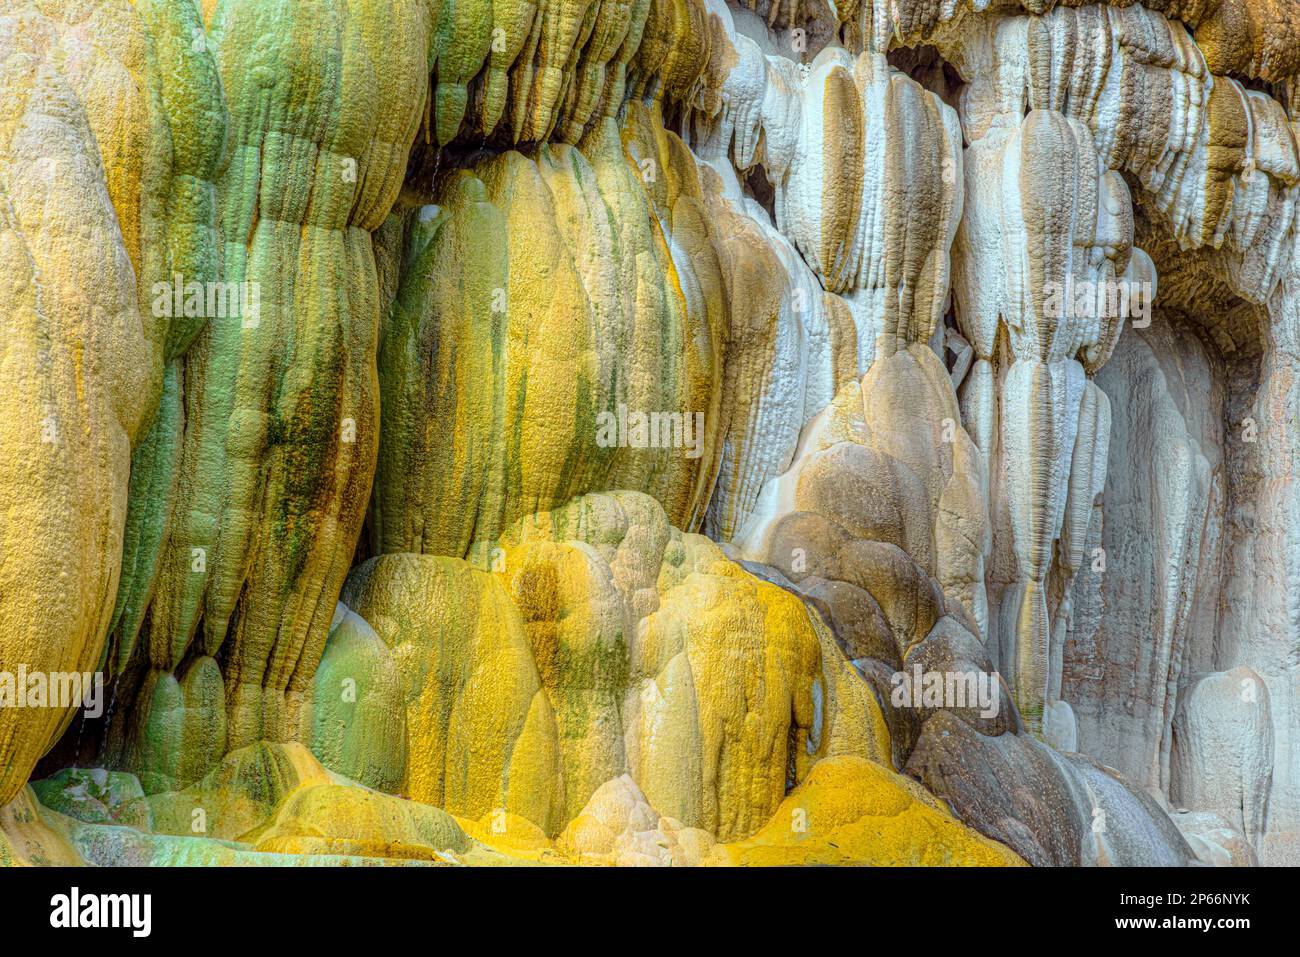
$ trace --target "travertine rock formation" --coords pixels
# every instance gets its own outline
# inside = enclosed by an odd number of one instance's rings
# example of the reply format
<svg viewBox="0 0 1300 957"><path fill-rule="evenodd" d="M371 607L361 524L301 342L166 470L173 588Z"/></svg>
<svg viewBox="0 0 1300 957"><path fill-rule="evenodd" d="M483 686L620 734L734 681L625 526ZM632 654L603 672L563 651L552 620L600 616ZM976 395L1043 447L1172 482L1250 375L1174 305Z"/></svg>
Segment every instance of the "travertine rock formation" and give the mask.
<svg viewBox="0 0 1300 957"><path fill-rule="evenodd" d="M531 516L509 531L493 549L497 573L455 559L407 554L384 555L357 567L343 593L343 601L374 628L401 674L399 692L387 703L405 725L406 749L385 768L370 742L386 748L392 734L357 732L357 720L348 725L360 747L339 749L336 770L367 783L398 780L403 793L475 820L500 807L553 835L575 818L602 784L629 773L656 811L725 839L748 836L769 818L786 791L787 779L802 780L815 760L838 753L886 760L889 740L878 704L816 617L784 590L746 575L706 538L673 530L656 501L638 492L586 496L556 510ZM366 664L336 662L335 654L359 653L330 644L319 675L351 674L367 686L384 658L366 653ZM342 690L325 682L316 688L322 706ZM366 720L390 723L392 719L376 706Z"/></svg>
<svg viewBox="0 0 1300 957"><path fill-rule="evenodd" d="M0 81L6 106L0 128L0 257L3 261L0 310L6 324L3 349L5 426L0 467L2 558L0 562L0 660L11 673L21 664L34 672L92 671L101 660L118 584L127 515L132 448L144 437L161 389L164 325L140 307L136 273L147 275L142 248L159 255L163 212L156 200L166 195L173 170L168 130L143 24L130 9L71 8L46 15L36 9L6 10L0 25ZM0 708L0 802L20 793L36 759L55 742L73 718L70 708Z"/></svg>
<svg viewBox="0 0 1300 957"><path fill-rule="evenodd" d="M5 863L1152 864L1300 863L1300 432L1292 412L1300 367L1300 14L1281 0L1059 4L684 0L0 0L0 745L0 861Z"/></svg>

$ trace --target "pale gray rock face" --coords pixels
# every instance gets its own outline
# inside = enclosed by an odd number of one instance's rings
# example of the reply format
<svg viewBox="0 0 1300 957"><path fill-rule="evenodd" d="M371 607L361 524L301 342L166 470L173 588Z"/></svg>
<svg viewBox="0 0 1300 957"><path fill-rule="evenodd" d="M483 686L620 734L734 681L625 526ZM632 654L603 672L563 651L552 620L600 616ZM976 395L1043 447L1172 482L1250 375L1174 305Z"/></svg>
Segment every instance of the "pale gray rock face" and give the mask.
<svg viewBox="0 0 1300 957"><path fill-rule="evenodd" d="M1199 679L1184 696L1174 722L1173 794L1181 805L1217 813L1254 846L1260 846L1265 832L1274 760L1274 731L1267 686L1254 671L1240 666L1229 671L1212 674Z"/></svg>
<svg viewBox="0 0 1300 957"><path fill-rule="evenodd" d="M790 553L807 558L807 577L790 572L879 690L888 655L868 651L884 617L906 660L917 622L896 612L895 595L863 586L880 560L841 567L862 538L883 558L884 541L939 581L949 613L962 615L1005 680L1032 745L970 741L964 764L978 780L982 760L1029 774L1043 741L1064 758L1069 808L1112 806L1120 821L1108 841L1070 840L1069 851L1030 850L1055 862L1168 861L1174 806L1208 858L1275 863L1300 861L1300 704L1300 498L1293 478L1300 449L1296 364L1300 359L1300 265L1297 261L1297 81L1245 84L1274 53L1236 49L1214 22L1202 25L1151 5L1058 7L1045 13L904 2L876 8L841 32L849 46L869 35L888 59L955 110L964 146L951 178L960 184L960 216L947 244L949 306L942 330L883 310L863 272L852 280L825 257L840 229L853 258L911 215L915 199L900 192L907 213L864 191L858 233L811 209L808 165L780 163L777 221L828 288L850 304L859 340L860 397L808 419L785 471L769 475L735 541L744 557L786 568ZM925 501L879 465L879 435L892 428L916 432L945 415L946 395L898 408L880 361L922 340L944 359L961 413L950 444L975 449L974 461L939 457L944 477L964 475L983 500L984 514L963 499ZM866 185L918 119L880 118L880 64L824 50L805 57L818 84L832 64L854 72L864 109ZM1096 289L1095 308L1071 309L1053 296ZM824 196L841 172L813 164ZM906 459L917 489L935 472ZM1188 815L1211 815L1236 837L1222 835ZM1258 691L1248 703L1233 696L1245 679ZM913 742L915 721L889 717ZM939 715L927 712L921 745ZM810 135L807 97L800 140ZM937 301L930 284L914 293Z"/></svg>
<svg viewBox="0 0 1300 957"><path fill-rule="evenodd" d="M1106 485L1089 533L1104 554L1105 572L1078 575L1071 595L1075 611L1063 657L1062 695L1078 718L1078 749L1111 764L1166 805L1217 816L1247 848L1233 847L1230 860L1280 864L1297 862L1296 768L1293 754L1297 640L1286 616L1288 547L1281 518L1293 524L1290 473L1278 467L1278 445L1290 447L1284 429L1259 408L1276 380L1277 355L1225 357L1193 318L1158 310L1151 328L1127 331L1096 380L1111 399L1113 416Z"/></svg>
<svg viewBox="0 0 1300 957"><path fill-rule="evenodd" d="M1079 751L1078 740L1078 723L1073 710L1067 701L1057 700L1049 705L1045 716L1044 741L1059 752L1075 752Z"/></svg>
<svg viewBox="0 0 1300 957"><path fill-rule="evenodd" d="M952 806L961 819L986 835L1009 845L1032 864L1043 866L1185 866L1193 861L1194 851L1156 801L1113 771L1083 755L1063 754L1026 734L983 735L948 711L929 719L908 761L906 770Z"/></svg>
<svg viewBox="0 0 1300 957"><path fill-rule="evenodd" d="M1096 380L1110 398L1112 413L1109 465L1103 494L1100 545L1105 573L1076 579L1075 608L1097 608L1098 614L1078 623L1065 650L1062 692L1078 719L1080 750L1101 757L1152 793L1167 794L1171 727L1191 629L1206 624L1193 611L1213 613L1218 583L1217 546L1223 513L1221 427L1209 411L1215 404L1216 385L1194 335L1176 337L1164 321L1148 330L1128 330ZM1182 412L1194 403L1195 410L1189 423ZM1207 550L1206 575L1197 575ZM1180 348L1192 357L1184 363Z"/></svg>
<svg viewBox="0 0 1300 957"><path fill-rule="evenodd" d="M1174 811L1170 816L1183 835L1201 863L1212 866L1225 867L1240 867L1257 866L1259 862L1253 848L1243 835L1226 820L1214 812L1202 811Z"/></svg>

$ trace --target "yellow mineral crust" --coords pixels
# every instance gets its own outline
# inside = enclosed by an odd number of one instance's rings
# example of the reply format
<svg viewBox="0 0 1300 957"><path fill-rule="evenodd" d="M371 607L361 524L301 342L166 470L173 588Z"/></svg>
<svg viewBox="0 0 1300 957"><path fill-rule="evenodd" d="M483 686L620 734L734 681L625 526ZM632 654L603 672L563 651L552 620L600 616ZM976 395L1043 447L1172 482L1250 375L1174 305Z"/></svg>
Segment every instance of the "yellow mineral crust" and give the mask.
<svg viewBox="0 0 1300 957"><path fill-rule="evenodd" d="M64 814L42 805L30 786L0 810L0 866L156 865L177 864L299 865L414 864L489 866L528 864L600 866L726 866L763 864L1018 865L1023 862L1007 849L965 828L918 785L875 762L852 756L823 758L753 837L725 845L708 832L660 814L627 773L602 784L553 842L528 819L498 809L476 820L456 816L431 805L382 793L325 770L299 745L263 744L233 751L204 781L187 789L132 801L129 822L96 815L122 813L124 796L140 792L132 777L120 774L111 782L95 770L65 792ZM105 802L87 801L89 790Z"/></svg>
<svg viewBox="0 0 1300 957"><path fill-rule="evenodd" d="M403 793L465 818L478 819L500 808L524 816L552 834L559 829L562 788L554 715L539 681L522 621L496 577L457 559L401 554L383 556L359 567L349 579L343 600L369 623L386 644L401 668L408 743Z"/></svg>
<svg viewBox="0 0 1300 957"><path fill-rule="evenodd" d="M23 787L12 801L0 807L0 866L76 866L82 863L81 857L71 843L44 819L43 809L30 787Z"/></svg>
<svg viewBox="0 0 1300 957"><path fill-rule="evenodd" d="M108 180L82 98L56 63L23 51L9 33L15 21L0 17L0 200L0 395L4 428L0 438L0 667L12 674L22 666L33 672L91 672L99 665L118 581L132 442L149 410L153 344L138 305L130 255L106 185ZM0 708L0 803L18 794L35 761L57 739L73 712L67 707Z"/></svg>
<svg viewBox="0 0 1300 957"><path fill-rule="evenodd" d="M638 148L627 154L612 119L599 123L578 148L562 145L542 147L533 159L512 150L442 179L437 207L425 207L404 226L407 262L385 329L378 363L384 405L371 525L376 552L416 551L465 557L472 541L493 539L515 520L583 493L613 487L637 488L658 498L678 527L694 527L702 520L721 446L723 347L728 335L728 301L696 164L680 140L658 128L648 186Z"/></svg>
<svg viewBox="0 0 1300 957"><path fill-rule="evenodd" d="M858 757L846 756L821 760L805 780L782 803L766 826L746 841L719 846L718 853L725 862L737 865L999 866L1024 866L1023 860L1013 852L964 826L937 800L916 783L873 762Z"/></svg>
<svg viewBox="0 0 1300 957"><path fill-rule="evenodd" d="M50 793L66 814L40 804L33 788L27 788L0 810L0 865L234 865L249 866L390 864L489 865L537 862L560 863L564 861L545 837L529 836L517 820L482 828L470 821L461 821L439 808L372 790L325 770L304 747L266 742L232 752L202 781L184 790L130 800L130 820L119 820L125 795L140 793L138 783L129 775L89 770ZM471 834L490 836L493 847Z"/></svg>
<svg viewBox="0 0 1300 957"><path fill-rule="evenodd" d="M11 3L3 10L6 47L50 60L80 100L99 149L109 196L117 212L124 243L135 267L139 271L146 246L161 239L151 220L161 215L157 200L166 193L172 146L169 129L161 110L159 78L149 62L155 53L143 23L127 0L85 0L81 2Z"/></svg>
<svg viewBox="0 0 1300 957"><path fill-rule="evenodd" d="M591 494L519 522L498 542L472 548L484 571L458 559L406 554L384 555L357 568L342 598L382 638L403 676L408 746L402 792L476 821L495 810L522 816L553 836L578 815L602 784L627 773L660 813L724 839L747 836L765 822L784 795L788 775L799 779L825 754L852 753L885 759L889 738L876 700L835 645L829 633L795 596L745 573L706 538L672 529L659 503L640 492ZM347 651L329 647L322 670L344 674ZM353 755L334 749L347 772L366 767L372 756ZM362 732L351 732L350 740L371 740Z"/></svg>

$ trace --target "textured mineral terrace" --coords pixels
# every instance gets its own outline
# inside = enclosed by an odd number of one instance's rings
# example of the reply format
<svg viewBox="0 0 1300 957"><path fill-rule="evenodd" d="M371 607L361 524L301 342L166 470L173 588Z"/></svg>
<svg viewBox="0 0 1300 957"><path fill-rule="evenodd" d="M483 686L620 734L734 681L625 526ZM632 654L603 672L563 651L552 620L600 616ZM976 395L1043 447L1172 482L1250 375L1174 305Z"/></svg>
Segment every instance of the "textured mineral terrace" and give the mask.
<svg viewBox="0 0 1300 957"><path fill-rule="evenodd" d="M305 0L0 0L0 864L1300 864L1300 4L1293 0L1150 0L1145 4L981 0ZM899 675L978 676L991 701L899 692ZM103 676L95 707L54 694L72 672Z"/></svg>

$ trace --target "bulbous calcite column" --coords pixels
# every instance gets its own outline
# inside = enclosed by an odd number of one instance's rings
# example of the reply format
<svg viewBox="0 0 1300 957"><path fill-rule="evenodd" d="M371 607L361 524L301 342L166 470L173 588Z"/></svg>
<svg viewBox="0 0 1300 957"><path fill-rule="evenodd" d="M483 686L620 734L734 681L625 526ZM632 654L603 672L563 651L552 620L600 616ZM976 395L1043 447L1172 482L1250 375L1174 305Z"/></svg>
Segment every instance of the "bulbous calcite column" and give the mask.
<svg viewBox="0 0 1300 957"><path fill-rule="evenodd" d="M491 541L523 516L593 490L629 488L652 494L682 528L699 527L721 453L724 344L732 310L724 283L721 238L710 222L707 197L693 157L649 113L632 106L623 131L610 119L597 124L579 146L543 146L533 160L513 150L443 178L438 187L439 204L403 214L407 264L385 332L378 365L385 409L371 525L376 552L411 551L466 557L474 541Z"/></svg>
<svg viewBox="0 0 1300 957"><path fill-rule="evenodd" d="M207 172L191 152L185 121L169 111L167 98L177 84L203 84L201 63L164 79L159 61L170 24L151 7L134 8L123 0L76 5L9 4L0 15L0 85L7 108L0 130L0 253L3 283L5 448L0 454L0 491L9 519L0 524L0 668L10 681L0 713L0 805L15 795L37 760L67 727L82 699L66 700L63 677L74 671L93 682L107 655L106 640L117 621L113 595L127 593L151 576L122 561L166 511L165 503L127 502L150 482L133 475L132 450L143 465L152 462L159 396L166 393L163 362L182 350L195 322L171 322L152 307L151 283L167 274L169 243L194 239L194 258L210 266L212 247L185 217L204 217L201 198L192 210L179 209L191 175ZM17 675L38 675L41 698L28 702L29 683ZM218 147L223 130L219 110L214 118Z"/></svg>
<svg viewBox="0 0 1300 957"><path fill-rule="evenodd" d="M1052 55L1038 56L1041 45L1055 42L1037 18L1005 18L973 30L959 57L972 82L963 95L963 119L971 145L965 150L966 206L954 247L954 295L958 319L975 355L962 387L963 418L989 469L990 510L995 524L992 575L1002 586L989 638L1012 682L1018 706L1030 730L1041 731L1045 707L1059 695L1061 656L1070 610L1068 601L1049 607L1049 578L1061 553L1060 573L1068 583L1076 570L1093 503L1104 482L1109 406L1089 377L1106 359L1124 317L1097 310L1098 290L1130 286L1155 275L1129 273L1131 262L1150 261L1132 251L1132 204L1123 180L1103 165L1089 127L1065 112L1065 75L1051 72Z"/></svg>
<svg viewBox="0 0 1300 957"><path fill-rule="evenodd" d="M262 739L291 740L300 735L301 712L365 514L378 440L376 356L379 319L378 281L371 238L397 197L427 94L430 25L426 3L390 5L324 0L292 15L283 8L233 0L212 7L205 42L212 51L229 110L230 156L216 188L223 282L247 291L226 314L208 321L187 353L179 400L186 409L174 508L148 617L147 670L133 676L137 706L128 716L122 760L160 789L190 782L228 750Z"/></svg>
<svg viewBox="0 0 1300 957"><path fill-rule="evenodd" d="M155 587L174 509L185 423L184 392L184 357L209 318L207 314L208 291L215 283L225 298L233 291L221 283L221 249L217 232L216 178L227 162L227 114L220 79L197 8L189 4L152 0L134 5L152 40L159 81L158 105L164 113L170 133L171 166L160 234L149 238L156 265L139 273L137 283L143 307L167 318L162 358L165 364L160 402L149 429L134 452L119 592L110 633L112 662L118 672L129 664ZM203 289L203 307L197 316L187 315L185 289Z"/></svg>
<svg viewBox="0 0 1300 957"><path fill-rule="evenodd" d="M400 787L402 793L476 821L518 815L552 837L577 818L605 782L628 774L659 813L728 841L748 837L769 821L792 781L802 781L821 758L846 754L886 761L888 736L878 705L822 624L795 596L728 561L713 541L670 527L662 506L644 493L612 492L581 496L550 510L523 517L473 554L491 556L491 562L410 553L381 555L354 568L342 595L348 608L328 646L318 685L319 706L339 688L331 678L355 675L368 688L388 688L388 699L373 698L323 741L335 770L361 772L372 786ZM403 752L378 732L405 727Z"/></svg>

